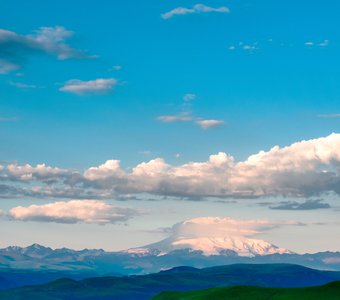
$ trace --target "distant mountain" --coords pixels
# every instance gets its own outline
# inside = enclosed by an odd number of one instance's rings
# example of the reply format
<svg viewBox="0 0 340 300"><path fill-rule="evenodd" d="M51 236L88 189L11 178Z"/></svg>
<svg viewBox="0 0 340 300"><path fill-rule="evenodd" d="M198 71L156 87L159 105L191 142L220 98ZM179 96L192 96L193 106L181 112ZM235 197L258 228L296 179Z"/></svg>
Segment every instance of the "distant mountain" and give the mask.
<svg viewBox="0 0 340 300"><path fill-rule="evenodd" d="M230 255L246 257L252 257L260 255L281 254L293 254L293 252L283 248L280 248L264 240L250 238L246 236L247 228L235 230L236 224L233 224L234 220L229 218L211 217L199 217L181 222L174 225L170 237L159 242L142 247L127 250L128 253L142 255L151 254L164 255L176 250L190 249L192 251L199 251L204 255Z"/></svg>
<svg viewBox="0 0 340 300"><path fill-rule="evenodd" d="M79 300L84 299L88 300L101 299L138 300L150 299L152 297L163 291L185 291L225 286L248 285L253 285L265 287L296 287L320 285L340 279L340 272L319 271L295 265L277 264L254 265L233 265L199 269L187 267L181 267L153 274L136 276L114 277L103 277L86 279L78 281L70 279L62 279L43 285L24 287L14 289L0 292L0 299L25 299L64 300L68 299Z"/></svg>
<svg viewBox="0 0 340 300"><path fill-rule="evenodd" d="M249 286L241 286L231 287L213 288L205 290L186 292L163 292L151 300L193 300L191 299L200 300L208 299L212 300L229 299L238 299L255 300L264 299L279 300L283 299L296 300L318 300L323 299L332 300L336 300L340 299L340 281L336 281L322 286L295 289L297 288L268 288Z"/></svg>
<svg viewBox="0 0 340 300"><path fill-rule="evenodd" d="M176 250L189 249L193 251L199 251L204 255L229 255L249 257L254 257L258 255L281 254L293 254L293 252L283 248L280 248L263 240L246 238L238 236L227 237L223 236L221 237L205 237L183 238L179 238L175 239L171 238L139 248L135 248L127 250L128 253L133 254L140 254L144 255L153 253L159 255L164 255Z"/></svg>
<svg viewBox="0 0 340 300"><path fill-rule="evenodd" d="M26 247L11 246L0 250L0 289L28 284L39 284L63 277L66 277L77 280L89 277L114 275L115 276L154 273L180 266L201 268L239 263L285 263L296 264L318 269L333 270L340 270L340 252L327 252L312 254L297 254L287 249L278 247L264 240L250 238L244 233L250 233L248 228L240 228L234 224L230 227L232 219L224 218L206 217L188 220L174 225L171 235L167 238L159 242L142 247L130 249L118 252L106 252L102 249L94 250L85 249L80 251L65 248L53 249L36 244Z"/></svg>
<svg viewBox="0 0 340 300"><path fill-rule="evenodd" d="M78 280L83 278L110 275L117 276L153 273L179 266L186 266L199 268L240 263L253 264L262 263L284 263L297 264L312 268L328 270L340 270L340 252L325 252L313 254L278 253L265 255L241 256L236 251L227 249L219 249L219 254L211 255L206 255L201 251L188 248L175 250L165 253L163 249L159 250L145 247L119 252L106 252L102 250L87 250L77 251L65 248L54 250L50 248L36 245L23 248L17 247L10 247L0 250L0 289L25 285L45 283L58 278L66 277Z"/></svg>

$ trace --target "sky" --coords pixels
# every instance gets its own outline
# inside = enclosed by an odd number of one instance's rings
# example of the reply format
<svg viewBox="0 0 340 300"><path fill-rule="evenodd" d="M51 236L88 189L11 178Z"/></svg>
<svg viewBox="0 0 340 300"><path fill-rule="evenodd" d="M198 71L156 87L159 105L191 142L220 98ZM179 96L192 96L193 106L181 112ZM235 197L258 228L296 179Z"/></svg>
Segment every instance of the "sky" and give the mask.
<svg viewBox="0 0 340 300"><path fill-rule="evenodd" d="M340 114L339 101L340 63L339 4L334 1L314 1L220 0L190 1L139 0L9 1L0 2L0 179L0 248L12 245L26 246L35 242L52 247L123 249L153 243L167 236L167 228L186 219L211 216L227 217L237 220L266 220L277 225L252 235L297 252L340 251L339 203L340 185Z"/></svg>

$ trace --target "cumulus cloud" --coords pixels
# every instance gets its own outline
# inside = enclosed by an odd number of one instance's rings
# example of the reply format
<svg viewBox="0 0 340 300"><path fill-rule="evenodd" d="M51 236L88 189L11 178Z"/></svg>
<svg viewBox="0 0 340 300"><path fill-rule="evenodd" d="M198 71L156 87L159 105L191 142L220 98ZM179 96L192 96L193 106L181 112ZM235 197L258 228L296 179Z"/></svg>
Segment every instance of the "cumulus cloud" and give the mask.
<svg viewBox="0 0 340 300"><path fill-rule="evenodd" d="M11 31L3 29L0 29L0 74L5 74L21 68L28 56L35 54L48 54L54 56L60 60L75 58L80 59L94 57L88 55L84 52L71 47L65 42L75 34L73 32L68 30L61 26L56 26L54 27L41 27L32 34L24 35Z"/></svg>
<svg viewBox="0 0 340 300"><path fill-rule="evenodd" d="M270 206L271 209L282 210L308 210L323 209L327 209L332 207L327 203L324 203L322 199L309 199L303 202L293 201L281 201L278 205L272 206Z"/></svg>
<svg viewBox="0 0 340 300"><path fill-rule="evenodd" d="M44 164L38 164L35 166L31 166L30 164L22 165L22 166L15 164L9 164L3 170L3 176L11 180L27 181L36 180L46 181L61 178L59 177L68 173L68 171L60 168L47 166Z"/></svg>
<svg viewBox="0 0 340 300"><path fill-rule="evenodd" d="M299 197L317 195L323 192L331 191L340 194L340 150L340 134L332 134L327 137L295 143L289 146L281 148L277 145L268 151L262 151L249 157L244 161L236 162L232 156L222 152L210 156L207 162L192 162L178 166L168 165L162 158L154 159L147 163L143 163L135 167L131 173L115 169L114 173L120 176L104 176L101 181L106 181L107 186L121 193L145 192L163 195L184 196L258 197L265 196L295 196Z"/></svg>
<svg viewBox="0 0 340 300"><path fill-rule="evenodd" d="M110 91L116 86L118 82L117 80L113 78L109 78L105 79L104 78L100 78L94 80L84 81L77 79L73 79L66 82L64 86L59 89L60 91L72 93L78 95L100 94L104 94Z"/></svg>
<svg viewBox="0 0 340 300"><path fill-rule="evenodd" d="M332 192L340 195L340 134L333 134L325 137L298 142L285 147L275 146L268 151L261 151L257 154L251 155L244 161L236 161L232 155L222 152L210 156L207 161L199 162L190 162L179 165L171 165L162 158L158 157L141 163L129 169L122 168L118 160L109 160L99 166L95 166L82 171L74 171L48 167L42 164L36 166L11 164L0 169L0 180L29 182L34 181L46 182L38 187L31 187L31 192L35 194L62 197L77 197L105 198L112 197L116 195L146 193L164 196L187 197L213 197L254 198L270 196L303 197L317 196L323 193ZM321 204L308 202L309 205ZM13 192L7 188L7 193Z"/></svg>
<svg viewBox="0 0 340 300"><path fill-rule="evenodd" d="M228 13L230 12L229 8L228 8L224 6L216 8L207 6L202 4L197 4L192 7L193 8L178 7L161 15L162 18L166 20L171 18L177 15L197 14L200 13L209 13L213 12L224 13Z"/></svg>
<svg viewBox="0 0 340 300"><path fill-rule="evenodd" d="M108 160L103 164L97 167L92 167L85 171L84 173L84 177L89 180L100 180L112 177L121 177L124 175L124 171L120 168L120 161L118 160Z"/></svg>
<svg viewBox="0 0 340 300"><path fill-rule="evenodd" d="M224 121L222 120L207 119L205 120L199 120L195 122L202 128L205 129L214 128L220 126L224 124Z"/></svg>
<svg viewBox="0 0 340 300"><path fill-rule="evenodd" d="M66 202L62 201L41 205L33 205L26 207L19 206L11 209L8 215L11 219L23 221L51 222L72 224L75 223L88 223L103 224L124 222L138 214L138 211L133 209L113 206L103 201L93 200L73 200Z"/></svg>

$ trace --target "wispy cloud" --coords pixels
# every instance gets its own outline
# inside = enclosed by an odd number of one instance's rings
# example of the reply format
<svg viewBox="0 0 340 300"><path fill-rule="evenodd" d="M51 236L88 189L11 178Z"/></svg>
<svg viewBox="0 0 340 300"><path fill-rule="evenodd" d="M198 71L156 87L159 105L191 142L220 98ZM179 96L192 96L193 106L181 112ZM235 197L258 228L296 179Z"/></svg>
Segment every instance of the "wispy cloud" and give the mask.
<svg viewBox="0 0 340 300"><path fill-rule="evenodd" d="M322 115L318 115L318 117L325 118L340 118L340 114L320 114Z"/></svg>
<svg viewBox="0 0 340 300"><path fill-rule="evenodd" d="M279 205L274 206L270 206L270 209L283 210L306 210L327 209L332 207L327 203L324 203L322 199L309 199L304 202L292 201L283 201L278 204Z"/></svg>
<svg viewBox="0 0 340 300"><path fill-rule="evenodd" d="M187 93L189 94L185 94L182 98L183 102L181 106L182 112L178 114L168 115L163 115L156 117L157 120L165 123L186 122L190 122L204 129L208 129L220 126L224 124L224 120L209 119L199 118L192 115L192 111L190 109L193 105L192 101L196 99L198 95L191 93Z"/></svg>
<svg viewBox="0 0 340 300"><path fill-rule="evenodd" d="M280 41L273 40L272 38L267 38L269 39L265 39L254 41L236 41L228 45L227 48L230 52L238 51L242 51L246 53L252 54L261 50L265 50L269 48L272 50L275 48L279 49L296 47L297 46L294 42ZM326 39L322 41L313 41L299 42L299 47L301 47L301 43L308 48L312 49L313 48L327 47L331 43Z"/></svg>
<svg viewBox="0 0 340 300"><path fill-rule="evenodd" d="M178 7L163 14L161 16L164 20L169 19L177 15L197 14L202 13L209 13L213 12L220 13L228 13L230 12L229 8L224 6L216 8L208 6L201 4L197 4L190 8L180 7Z"/></svg>
<svg viewBox="0 0 340 300"><path fill-rule="evenodd" d="M38 87L38 86L30 84L27 84L19 82L8 81L9 84L20 89L34 89Z"/></svg>
<svg viewBox="0 0 340 300"><path fill-rule="evenodd" d="M60 91L72 93L78 95L100 94L104 94L110 91L118 84L117 80L113 78L109 78L105 79L104 78L100 78L94 80L84 81L77 79L73 79L66 82L64 86L59 89Z"/></svg>
<svg viewBox="0 0 340 300"><path fill-rule="evenodd" d="M32 34L24 35L11 31L3 29L0 29L0 74L5 74L20 69L27 58L33 54L48 54L56 57L57 59L62 60L73 58L81 59L86 58L93 58L94 56L89 55L83 51L75 49L66 43L66 40L72 37L74 33L60 26L56 26L54 27L41 27Z"/></svg>
<svg viewBox="0 0 340 300"><path fill-rule="evenodd" d="M134 216L138 215L138 211L133 209L122 207L117 207L109 204L103 201L95 200L72 200L67 202L62 201L41 205L32 205L27 207L19 206L11 209L8 215L11 219L22 221L48 222L72 224L77 223L87 223L104 224L125 222Z"/></svg>
<svg viewBox="0 0 340 300"><path fill-rule="evenodd" d="M224 121L222 120L207 119L205 120L199 120L195 122L200 126L200 127L204 129L208 129L218 127L224 124Z"/></svg>
<svg viewBox="0 0 340 300"><path fill-rule="evenodd" d="M111 67L107 70L110 71L118 71L122 70L123 67L120 65L115 65Z"/></svg>
<svg viewBox="0 0 340 300"><path fill-rule="evenodd" d="M237 50L242 50L247 52L252 53L255 51L260 49L259 42L255 41L257 42L251 42L247 43L243 42L239 42L235 44L228 46L228 50L232 51Z"/></svg>
<svg viewBox="0 0 340 300"><path fill-rule="evenodd" d="M0 117L0 122L13 122L17 121L17 118L15 117Z"/></svg>
<svg viewBox="0 0 340 300"><path fill-rule="evenodd" d="M329 46L329 40L326 39L320 42L309 41L305 42L305 45L309 47L325 47Z"/></svg>
<svg viewBox="0 0 340 300"><path fill-rule="evenodd" d="M183 100L186 101L191 101L196 99L197 98L196 94L188 93L189 94L185 94L183 97Z"/></svg>
<svg viewBox="0 0 340 300"><path fill-rule="evenodd" d="M195 118L189 115L161 115L163 116L158 116L156 119L159 121L166 123L185 122L191 122L197 125L203 129L209 129L218 127L224 124L224 120L207 119L203 119Z"/></svg>
<svg viewBox="0 0 340 300"><path fill-rule="evenodd" d="M193 121L191 116L183 115L160 115L162 116L158 116L157 119L158 120L165 123L183 122Z"/></svg>

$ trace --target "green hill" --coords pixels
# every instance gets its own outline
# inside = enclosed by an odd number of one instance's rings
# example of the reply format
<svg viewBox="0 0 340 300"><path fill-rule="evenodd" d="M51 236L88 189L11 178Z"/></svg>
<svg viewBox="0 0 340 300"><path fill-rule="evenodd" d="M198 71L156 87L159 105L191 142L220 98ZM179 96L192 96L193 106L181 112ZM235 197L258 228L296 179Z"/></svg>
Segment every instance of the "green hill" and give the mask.
<svg viewBox="0 0 340 300"><path fill-rule="evenodd" d="M156 300L207 300L205 299L214 300L292 300L340 300L340 281L336 281L322 286L299 288L270 288L250 286L241 286L217 288L187 292L163 292L151 299Z"/></svg>
<svg viewBox="0 0 340 300"><path fill-rule="evenodd" d="M0 291L0 300L6 299L15 300L23 299L46 300L149 300L156 295L163 291L193 291L199 289L203 289L232 286L244 286L277 287L288 288L314 286L320 286L324 284L340 280L340 273L336 272L315 270L296 265L281 264L248 265L236 264L238 265L221 266L202 269L197 269L189 267L179 267L153 274L149 274L137 276L115 277L99 277L80 280L74 280L65 278L40 285L33 285Z"/></svg>

